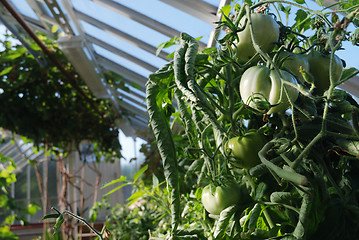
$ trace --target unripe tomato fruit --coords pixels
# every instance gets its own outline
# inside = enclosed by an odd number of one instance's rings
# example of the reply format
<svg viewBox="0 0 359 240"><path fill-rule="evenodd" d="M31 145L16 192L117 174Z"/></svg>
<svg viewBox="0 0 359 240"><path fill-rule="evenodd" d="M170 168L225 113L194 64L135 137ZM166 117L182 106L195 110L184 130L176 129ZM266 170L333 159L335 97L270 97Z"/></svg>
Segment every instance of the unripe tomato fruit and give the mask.
<svg viewBox="0 0 359 240"><path fill-rule="evenodd" d="M274 47L279 38L279 26L277 22L271 16L263 14L257 13L253 13L251 16L252 24L254 32L254 36L257 43L264 52L270 52ZM235 43L237 48L238 54L238 60L241 62L245 62L252 58L256 54L256 50L253 46L253 42L251 37L249 25L246 17L243 17L239 23L239 27L242 28L246 23L244 30L239 32L238 33L239 42Z"/></svg>
<svg viewBox="0 0 359 240"><path fill-rule="evenodd" d="M330 74L329 70L330 66L330 55L325 55L317 51L311 51L308 55L308 60L310 67L310 72L314 78L314 83L316 87L315 91L319 94L323 94L329 88L330 84ZM333 78L334 82L338 82L342 76L343 70L343 63L341 59L335 54L334 59L333 68Z"/></svg>
<svg viewBox="0 0 359 240"><path fill-rule="evenodd" d="M310 71L310 67L307 56L301 54L289 52L280 52L279 57L284 60L283 63L282 68L287 71L294 75L297 79L303 83L305 82L305 81L301 72L300 73L300 68L301 68L307 73L311 72Z"/></svg>
<svg viewBox="0 0 359 240"><path fill-rule="evenodd" d="M284 90L285 87L292 102L295 102L299 94L297 89L288 85L284 84L282 89L282 82L285 81L290 82L296 85L298 84L294 76L287 72L282 70L280 70L282 77L275 71L268 68L264 66L253 66L246 70L243 74L240 81L240 89L239 89L241 97L244 103L249 104L249 106L255 107L255 103L251 100L253 95L264 97L270 104L275 106L271 107L267 113L270 114L284 111L291 105Z"/></svg>
<svg viewBox="0 0 359 240"><path fill-rule="evenodd" d="M226 208L239 202L241 198L241 187L236 183L233 182L218 186L215 186L212 184L207 185L202 191L202 196L201 198L203 205L207 212L214 215L218 215Z"/></svg>
<svg viewBox="0 0 359 240"><path fill-rule="evenodd" d="M235 160L230 162L235 166L242 168L249 169L257 165L261 162L258 153L261 150L265 143L264 139L261 134L255 131L249 131L242 136L232 137L226 144L226 152L231 156L235 158Z"/></svg>

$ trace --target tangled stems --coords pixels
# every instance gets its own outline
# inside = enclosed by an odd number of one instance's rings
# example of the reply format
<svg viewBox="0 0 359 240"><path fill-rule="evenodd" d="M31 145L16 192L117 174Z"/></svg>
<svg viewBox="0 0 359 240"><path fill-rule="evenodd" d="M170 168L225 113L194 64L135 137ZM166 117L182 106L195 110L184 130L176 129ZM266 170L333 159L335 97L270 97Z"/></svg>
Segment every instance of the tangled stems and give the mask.
<svg viewBox="0 0 359 240"><path fill-rule="evenodd" d="M301 5L293 2L282 0L264 0L266 1L261 1L258 3L251 6L250 5L250 9L254 9L260 6L267 4L279 3L291 5L299 8L305 11L309 12L313 15L315 15L319 16L330 26L332 26L332 24L325 16L329 14L331 14L331 12L327 13L323 13L322 11L315 11Z"/></svg>
<svg viewBox="0 0 359 240"><path fill-rule="evenodd" d="M53 215L56 216L57 220L56 223L55 228L59 228L64 221L64 219L63 215L66 214L74 218L83 223L92 231L97 235L100 240L108 239L107 238L107 237L109 234L105 227L103 228L101 232L97 231L91 224L87 222L87 220L67 210L65 210L61 213L59 210L54 207L52 207L53 210L57 212L58 213ZM52 215L48 215L43 218L43 219L50 218L52 218Z"/></svg>
<svg viewBox="0 0 359 240"><path fill-rule="evenodd" d="M268 150L274 145L274 139L266 144L259 152L258 155L260 158L261 162L275 174L279 177L291 182L292 182L297 185L301 185L304 186L308 185L308 179L304 176L295 172L294 170L292 171L288 171L281 168L276 165L270 161L266 159L265 155Z"/></svg>

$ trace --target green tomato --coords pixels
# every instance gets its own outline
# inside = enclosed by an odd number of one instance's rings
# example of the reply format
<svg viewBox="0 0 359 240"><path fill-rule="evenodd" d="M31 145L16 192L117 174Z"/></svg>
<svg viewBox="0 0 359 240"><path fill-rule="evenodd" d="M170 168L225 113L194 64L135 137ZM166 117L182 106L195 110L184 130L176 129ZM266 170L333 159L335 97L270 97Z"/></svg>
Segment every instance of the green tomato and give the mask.
<svg viewBox="0 0 359 240"><path fill-rule="evenodd" d="M251 16L252 24L254 32L254 36L257 43L264 52L270 52L274 47L276 42L278 42L280 32L278 23L271 16L257 13L253 13ZM238 27L243 28L245 23L245 27L243 31L238 32L238 36L239 42L235 43L237 48L238 54L238 60L241 62L245 62L252 58L256 54L256 50L253 46L253 41L251 37L249 25L246 17L242 17Z"/></svg>
<svg viewBox="0 0 359 240"><path fill-rule="evenodd" d="M298 97L298 90L295 88L285 84L282 84L283 81L286 81L296 85L298 84L294 76L284 70L280 70L282 77L275 71L268 68L264 66L253 66L246 70L243 74L240 81L240 94L244 103L249 104L249 106L254 107L256 106L254 97L265 98L271 105L275 105L268 110L267 114L278 113L286 110L290 105L290 103L287 96L283 90L286 89L290 98L292 102L295 102Z"/></svg>
<svg viewBox="0 0 359 240"><path fill-rule="evenodd" d="M329 70L330 62L330 55L325 55L317 51L311 51L308 55L308 60L310 67L310 72L314 78L314 83L316 87L315 91L319 94L323 94L327 90L329 89L330 83L330 74ZM334 82L338 82L342 76L343 70L343 63L341 59L335 54L334 59L333 68L333 78Z"/></svg>
<svg viewBox="0 0 359 240"><path fill-rule="evenodd" d="M261 162L258 153L261 150L265 143L264 139L261 134L260 134L255 131L250 131L242 136L238 136L230 139L226 144L226 152L231 156L235 158L235 161L230 161L234 166L242 168L249 169L257 165Z"/></svg>
<svg viewBox="0 0 359 240"><path fill-rule="evenodd" d="M302 68L306 73L310 73L310 68L307 56L301 54L289 52L280 52L279 56L280 56L281 59L284 59L282 67L285 70L293 74L297 79L303 83L305 82L305 81L301 72L300 73L300 68Z"/></svg>
<svg viewBox="0 0 359 240"><path fill-rule="evenodd" d="M202 196L201 198L203 205L207 212L214 215L219 215L224 209L228 207L239 203L242 195L242 191L238 183L231 182L226 184L218 186L215 186L212 184L207 185L202 191Z"/></svg>

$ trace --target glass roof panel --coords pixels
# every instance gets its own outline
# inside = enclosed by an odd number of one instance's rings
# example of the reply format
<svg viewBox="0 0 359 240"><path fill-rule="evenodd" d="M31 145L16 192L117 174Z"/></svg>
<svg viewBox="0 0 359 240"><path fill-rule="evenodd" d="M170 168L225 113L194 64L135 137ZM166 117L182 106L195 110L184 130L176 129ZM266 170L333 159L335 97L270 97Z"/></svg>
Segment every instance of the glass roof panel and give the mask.
<svg viewBox="0 0 359 240"><path fill-rule="evenodd" d="M151 71L147 70L140 66L131 62L126 59L115 54L99 46L94 44L94 49L96 52L98 54L102 56L111 60L112 61L117 63L122 66L147 78Z"/></svg>
<svg viewBox="0 0 359 240"><path fill-rule="evenodd" d="M209 36L213 26L199 19L192 16L164 3L157 0L150 0L152 1L144 0L129 1L125 0L116 0L114 1L133 9L143 14L167 25L181 32L185 32L196 38L203 37L202 41L208 42Z"/></svg>
<svg viewBox="0 0 359 240"><path fill-rule="evenodd" d="M28 17L32 18L36 20L40 20L39 19L36 14L33 10L29 5L26 0L15 0L17 1L11 0L11 4L22 14Z"/></svg>
<svg viewBox="0 0 359 240"><path fill-rule="evenodd" d="M100 21L113 27L134 37L143 40L151 45L155 47L168 40L168 37L143 25L139 23L112 11L91 1L74 1L74 8L81 12L93 17Z"/></svg>
<svg viewBox="0 0 359 240"><path fill-rule="evenodd" d="M82 22L82 25L86 33L91 36L97 38L115 47L132 55L145 62L147 62L156 67L159 68L165 64L166 62L165 60L158 57L144 50L137 47L135 47L129 43L118 38L113 35L85 22Z"/></svg>
<svg viewBox="0 0 359 240"><path fill-rule="evenodd" d="M208 3L213 5L214 6L218 6L220 1L221 0L202 0Z"/></svg>

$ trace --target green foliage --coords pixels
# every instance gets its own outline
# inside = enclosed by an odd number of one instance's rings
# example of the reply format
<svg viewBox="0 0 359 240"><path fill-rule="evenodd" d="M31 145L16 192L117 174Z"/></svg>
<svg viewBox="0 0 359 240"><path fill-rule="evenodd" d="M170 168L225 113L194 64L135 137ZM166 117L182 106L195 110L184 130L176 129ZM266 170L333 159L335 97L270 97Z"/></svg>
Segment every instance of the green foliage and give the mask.
<svg viewBox="0 0 359 240"><path fill-rule="evenodd" d="M19 239L16 235L10 231L10 226L17 221L21 224L27 224L27 221L25 215L26 214L34 215L40 208L38 205L30 203L28 206L20 206L16 204L15 199L12 198L10 193L11 185L16 182L16 175L14 172L16 169L16 165L13 160L4 156L0 152L0 211L2 218L0 218L0 239Z"/></svg>
<svg viewBox="0 0 359 240"><path fill-rule="evenodd" d="M40 35L41 40L46 44L52 54L75 80L80 89L86 94L96 107L98 111L93 108L69 82L56 66L48 58L46 67L40 66L35 58L21 45L10 45L7 39L0 42L3 49L0 53L0 100L1 104L0 119L0 126L30 139L37 145L44 143L57 147L64 148L72 141L78 143L82 140L86 139L94 142L99 150L117 155L119 154L118 133L113 121L115 116L108 101L95 98L59 49L56 44L44 36ZM30 46L38 52L39 47L34 43Z"/></svg>
<svg viewBox="0 0 359 240"><path fill-rule="evenodd" d="M112 208L107 217L105 225L115 239L126 239L130 240L141 239L149 239L149 234L157 235L166 233L166 231L170 226L170 216L169 209L162 204L167 201L167 191L163 186L156 184L145 186L141 179L134 187L132 196L127 200L129 204L123 205L118 205Z"/></svg>
<svg viewBox="0 0 359 240"><path fill-rule="evenodd" d="M357 6L347 7L349 13L344 19L326 9L314 12L306 7L305 1L262 1L255 3L247 1L241 6L236 5L234 16L224 16L218 27L226 27L227 33L219 42L221 46L199 52L196 40L184 33L180 37L179 46L173 55L174 59L149 77L147 85L147 102L151 125L162 160L170 200L165 204L171 207L172 226L167 229L166 237L159 233L158 238L185 239L326 239L355 239L359 232L358 163L358 105L349 94L334 87L358 74L358 70L350 67L345 69L339 82L333 81L335 52L341 49L344 41L353 41L355 35L347 30L348 21L355 19ZM319 92L309 71L301 69L296 73L292 72L299 84L280 81L281 98L275 104L262 97L253 97L254 101L261 100L253 106L242 101L239 85L244 72L251 67L263 64L282 77L281 68L286 59L280 59L280 52L293 52L307 58L307 52L314 48L330 58L326 91ZM241 52L237 50L238 34L244 28L238 25L244 16L251 26L251 13L255 10L271 13L272 9L281 11L288 17L294 15L296 23L288 27L281 23L279 39L273 51L266 52L253 40L255 55L245 63L239 61ZM251 199L245 207L237 205L226 208L218 215L208 214L200 202L203 186L220 181L224 178L239 182L251 194ZM232 164L235 157L225 152L226 142L231 138L242 135L251 128L264 135L266 145L258 152L259 164L249 169L244 169ZM268 115L268 109L276 106L284 99L291 99L285 86L291 86L299 92L299 97L288 102L289 110ZM250 29L251 39L255 38L254 30ZM328 235L325 228L335 229ZM339 218L344 223L335 227Z"/></svg>

